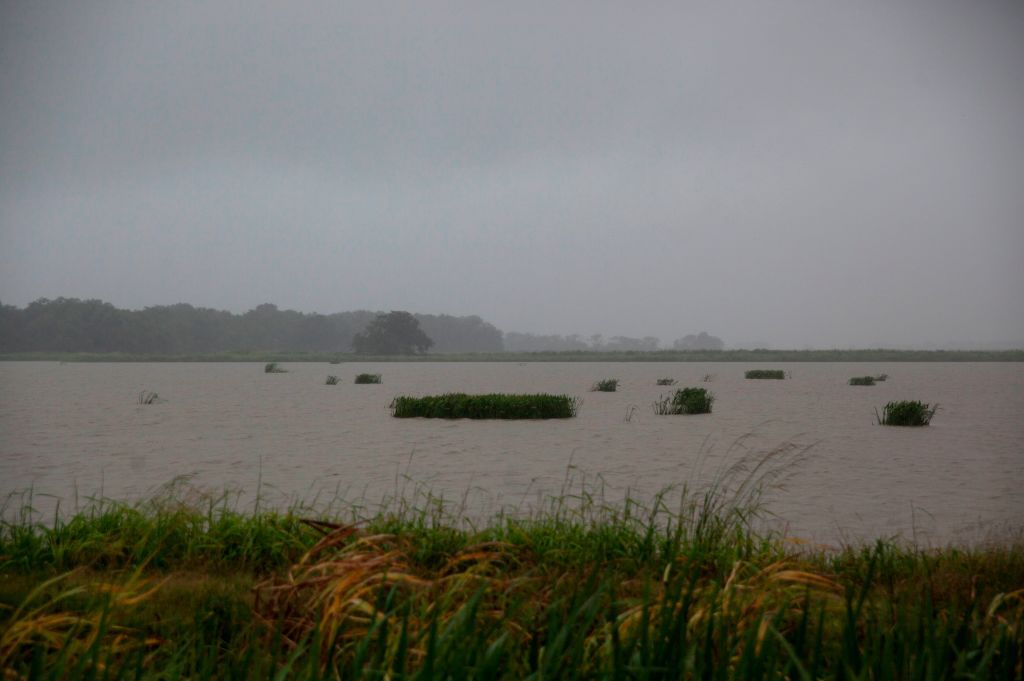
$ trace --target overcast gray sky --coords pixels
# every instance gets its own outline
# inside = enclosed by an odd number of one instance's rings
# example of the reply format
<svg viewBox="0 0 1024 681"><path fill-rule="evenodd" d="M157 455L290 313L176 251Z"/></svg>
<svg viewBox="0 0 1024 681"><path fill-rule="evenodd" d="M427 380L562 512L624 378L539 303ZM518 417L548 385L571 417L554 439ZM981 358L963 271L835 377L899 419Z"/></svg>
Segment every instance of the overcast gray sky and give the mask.
<svg viewBox="0 0 1024 681"><path fill-rule="evenodd" d="M242 312L264 301L305 311L372 309L479 315L508 331L675 337L705 329L732 344L757 341L780 347L1024 343L1024 2L829 2L503 3L90 2L2 1L0 19L0 301L21 306L39 297L100 297L124 308L181 302Z"/></svg>

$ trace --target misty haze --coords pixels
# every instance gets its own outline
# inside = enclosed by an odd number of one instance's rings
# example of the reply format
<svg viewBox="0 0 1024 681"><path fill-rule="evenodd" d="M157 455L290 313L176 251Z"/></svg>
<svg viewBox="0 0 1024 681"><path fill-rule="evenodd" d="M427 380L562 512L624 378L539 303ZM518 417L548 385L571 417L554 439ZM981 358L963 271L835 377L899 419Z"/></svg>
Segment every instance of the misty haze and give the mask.
<svg viewBox="0 0 1024 681"><path fill-rule="evenodd" d="M1024 198L1024 4L1007 0L826 3L454 3L29 2L0 3L0 598L0 665L4 678L109 678L684 679L1021 678L1024 644Z"/></svg>

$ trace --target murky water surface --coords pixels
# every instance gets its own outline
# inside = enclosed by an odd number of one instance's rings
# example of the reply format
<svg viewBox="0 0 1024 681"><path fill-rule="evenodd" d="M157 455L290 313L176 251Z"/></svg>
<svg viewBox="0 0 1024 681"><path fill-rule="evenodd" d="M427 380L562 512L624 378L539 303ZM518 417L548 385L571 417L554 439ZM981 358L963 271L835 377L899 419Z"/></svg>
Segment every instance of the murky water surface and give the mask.
<svg viewBox="0 0 1024 681"><path fill-rule="evenodd" d="M502 363L288 364L289 373L269 375L257 364L102 364L0 363L0 493L34 488L40 508L52 504L51 493L71 504L74 492L134 500L183 474L202 489L256 489L261 479L266 493L280 500L341 495L375 501L414 481L456 500L467 494L477 509L527 505L560 489L567 475L603 485L603 495L612 502L628 492L646 498L666 485L700 485L743 457L756 462L786 444L802 448L769 458L769 468L784 474L768 495L767 506L791 535L815 541L859 540L899 534L922 543L970 542L1021 527L1024 502L1024 364L798 364ZM387 407L393 396L448 392L565 392L585 399L577 419L542 421L450 421L392 418ZM657 417L651 402L673 389L655 385L658 377L674 377L681 385L708 386L717 397L712 415ZM875 425L874 409L894 399L918 399L942 405L930 428L888 428ZM788 380L744 380L748 368L782 368L792 373ZM849 376L884 373L891 378L873 387L848 387ZM601 377L621 379L616 393L590 393L588 387ZM382 372L383 385L353 385L355 373ZM143 407L136 402L140 390L156 391L165 402ZM343 378L338 386L323 385L328 373Z"/></svg>

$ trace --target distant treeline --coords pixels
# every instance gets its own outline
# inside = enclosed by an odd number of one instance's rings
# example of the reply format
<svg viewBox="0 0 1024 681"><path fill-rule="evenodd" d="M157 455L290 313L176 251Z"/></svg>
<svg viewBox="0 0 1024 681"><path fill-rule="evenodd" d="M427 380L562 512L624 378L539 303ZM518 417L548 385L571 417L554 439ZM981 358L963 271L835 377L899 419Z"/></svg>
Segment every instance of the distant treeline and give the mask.
<svg viewBox="0 0 1024 681"><path fill-rule="evenodd" d="M130 355L203 355L221 353L277 352L294 353L342 353L351 351L353 336L374 320L378 313L365 310L335 313L327 315L283 310L272 304L264 304L242 314L183 304L149 307L142 310L123 310L103 301L59 298L53 300L41 299L23 308L0 304L0 353L126 353ZM476 316L457 317L446 315L416 314L420 327L433 341L432 352L445 353L502 352L503 332Z"/></svg>
<svg viewBox="0 0 1024 681"><path fill-rule="evenodd" d="M352 356L352 339L380 313L362 310L325 315L278 309L274 304L263 304L241 315L184 304L148 307L142 310L122 310L102 301L60 298L53 300L41 299L23 308L0 304L0 359L86 361L256 361L263 362L359 360L389 361L396 357ZM723 341L704 332L675 340L671 350L659 350L657 338L539 335L501 331L477 316L415 314L421 328L434 343L427 355L396 358L404 361L596 361L787 362L1024 361L1024 350L974 351L861 349L857 350L723 350Z"/></svg>
<svg viewBox="0 0 1024 681"><path fill-rule="evenodd" d="M322 314L280 309L269 302L242 314L183 304L148 307L142 310L123 310L103 301L59 298L38 300L21 309L0 303L0 354L21 353L124 353L135 356L189 356L231 353L346 353L353 350L353 337L364 330L380 313L364 310ZM431 354L470 353L594 351L603 352L649 352L659 350L659 339L649 336L642 338L567 335L542 335L502 331L477 316L414 314L421 329L432 342ZM723 340L703 332L674 340L674 350L722 350Z"/></svg>

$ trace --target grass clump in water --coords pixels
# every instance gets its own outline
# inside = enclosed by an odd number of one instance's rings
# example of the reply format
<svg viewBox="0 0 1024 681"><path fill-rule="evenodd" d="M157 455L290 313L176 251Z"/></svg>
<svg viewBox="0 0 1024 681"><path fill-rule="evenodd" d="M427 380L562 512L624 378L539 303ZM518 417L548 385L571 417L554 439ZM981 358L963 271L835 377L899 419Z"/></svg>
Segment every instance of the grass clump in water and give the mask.
<svg viewBox="0 0 1024 681"><path fill-rule="evenodd" d="M653 404L655 414L660 415L700 414L711 413L714 400L714 395L705 388L688 387L677 391L673 396L669 397L662 396L660 400Z"/></svg>
<svg viewBox="0 0 1024 681"><path fill-rule="evenodd" d="M354 382L356 384L382 384L382 375L380 374L361 373L356 376Z"/></svg>
<svg viewBox="0 0 1024 681"><path fill-rule="evenodd" d="M861 377L853 377L849 379L848 384L852 386L871 386L875 385L876 378L869 376L863 376Z"/></svg>
<svg viewBox="0 0 1024 681"><path fill-rule="evenodd" d="M938 405L933 406L919 401L894 401L886 404L880 416L875 409L878 424L893 426L927 426L938 409Z"/></svg>
<svg viewBox="0 0 1024 681"><path fill-rule="evenodd" d="M287 370L282 367L276 362L272 362L265 364L264 371L266 373L287 373Z"/></svg>
<svg viewBox="0 0 1024 681"><path fill-rule="evenodd" d="M151 405L156 403L160 401L157 393L153 392L145 391L140 391L138 398L138 404L143 405Z"/></svg>
<svg viewBox="0 0 1024 681"><path fill-rule="evenodd" d="M604 392L616 392L619 381L618 379L604 379L596 382L590 389L593 393L595 391Z"/></svg>
<svg viewBox="0 0 1024 681"><path fill-rule="evenodd" d="M398 396L390 404L394 418L412 418L416 417L454 419L466 418L473 419L537 419L570 418L576 416L581 401L577 398L566 395L534 394L490 394L472 395L461 393L450 393L437 396L416 397Z"/></svg>
<svg viewBox="0 0 1024 681"><path fill-rule="evenodd" d="M659 386L670 386L675 385L677 381L672 378L660 378L655 382Z"/></svg>
<svg viewBox="0 0 1024 681"><path fill-rule="evenodd" d="M335 385L339 384L339 377L334 375L328 375L325 382L325 385Z"/></svg>
<svg viewBox="0 0 1024 681"><path fill-rule="evenodd" d="M745 372L745 378L750 379L785 379L785 372L782 370L775 370L757 369L755 370L749 370Z"/></svg>
<svg viewBox="0 0 1024 681"><path fill-rule="evenodd" d="M884 382L887 380L888 376L887 374L883 373L874 377L875 382Z"/></svg>

